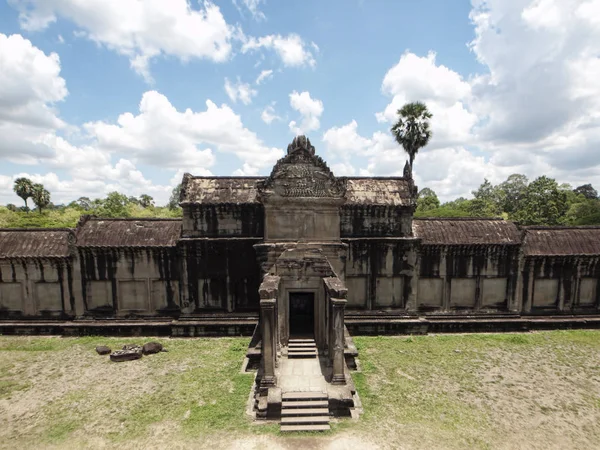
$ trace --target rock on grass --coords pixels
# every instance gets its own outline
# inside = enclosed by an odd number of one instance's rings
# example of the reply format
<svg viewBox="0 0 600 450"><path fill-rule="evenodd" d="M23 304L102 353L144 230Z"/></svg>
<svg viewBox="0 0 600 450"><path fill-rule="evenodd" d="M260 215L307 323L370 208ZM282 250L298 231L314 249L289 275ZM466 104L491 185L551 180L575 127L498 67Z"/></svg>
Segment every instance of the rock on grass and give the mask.
<svg viewBox="0 0 600 450"><path fill-rule="evenodd" d="M144 355L146 355L158 353L164 350L162 344L155 342L151 342L144 344L144 345L142 349Z"/></svg>
<svg viewBox="0 0 600 450"><path fill-rule="evenodd" d="M100 355L104 355L112 353L110 348L106 346L100 345L101 346L96 346L96 352Z"/></svg>

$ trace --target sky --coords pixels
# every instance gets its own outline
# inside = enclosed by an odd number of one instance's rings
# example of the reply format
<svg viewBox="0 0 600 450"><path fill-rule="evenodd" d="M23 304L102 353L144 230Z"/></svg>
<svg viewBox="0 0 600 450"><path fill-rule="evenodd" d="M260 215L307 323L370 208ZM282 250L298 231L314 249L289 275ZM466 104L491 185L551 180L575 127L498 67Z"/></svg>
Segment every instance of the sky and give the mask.
<svg viewBox="0 0 600 450"><path fill-rule="evenodd" d="M516 172L533 179L544 174L575 186L587 183L600 187L600 0L212 0L0 0L0 204L23 202L12 191L14 179L23 176L44 184L56 205L82 197L99 198L114 190L130 195L148 194L164 205L185 171L197 175L268 175L295 135L306 134L337 176L400 176L407 157L388 132L400 107L408 101L424 101L432 113L433 139L416 157L414 169L417 186L432 188L443 201L470 195L486 178L497 184Z"/></svg>

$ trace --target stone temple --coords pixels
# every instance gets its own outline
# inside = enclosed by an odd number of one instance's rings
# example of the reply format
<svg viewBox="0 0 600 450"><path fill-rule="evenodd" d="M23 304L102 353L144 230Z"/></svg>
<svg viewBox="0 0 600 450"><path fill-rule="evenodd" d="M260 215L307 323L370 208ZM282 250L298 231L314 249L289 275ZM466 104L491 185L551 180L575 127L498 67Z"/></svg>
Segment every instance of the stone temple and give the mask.
<svg viewBox="0 0 600 450"><path fill-rule="evenodd" d="M417 188L408 169L402 177L336 177L305 137L299 136L288 146L287 155L276 163L269 177L196 177L184 174L180 200L184 219L106 219L84 215L75 229L0 229L0 331L4 333L76 333L80 332L155 334L180 336L253 334L251 349L262 361L259 382L266 390L277 385L278 358L287 355L290 339L296 336L313 337L319 353L330 360L330 383L344 385L346 364L353 351L349 334L503 329L508 330L600 323L600 227L525 227L500 219L414 219Z"/></svg>

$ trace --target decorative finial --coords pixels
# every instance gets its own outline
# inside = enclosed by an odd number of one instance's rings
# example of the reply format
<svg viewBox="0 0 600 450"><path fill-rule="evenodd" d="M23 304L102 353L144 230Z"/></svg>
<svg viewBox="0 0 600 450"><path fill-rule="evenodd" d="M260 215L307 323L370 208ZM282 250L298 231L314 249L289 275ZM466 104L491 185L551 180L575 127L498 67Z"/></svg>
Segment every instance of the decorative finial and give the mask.
<svg viewBox="0 0 600 450"><path fill-rule="evenodd" d="M403 177L407 179L412 179L412 169L408 161L406 161L403 171Z"/></svg>
<svg viewBox="0 0 600 450"><path fill-rule="evenodd" d="M288 145L287 151L288 155L298 150L302 149L308 152L312 155L315 155L315 148L311 144L309 139L305 135L301 135L295 137L292 142L292 143Z"/></svg>

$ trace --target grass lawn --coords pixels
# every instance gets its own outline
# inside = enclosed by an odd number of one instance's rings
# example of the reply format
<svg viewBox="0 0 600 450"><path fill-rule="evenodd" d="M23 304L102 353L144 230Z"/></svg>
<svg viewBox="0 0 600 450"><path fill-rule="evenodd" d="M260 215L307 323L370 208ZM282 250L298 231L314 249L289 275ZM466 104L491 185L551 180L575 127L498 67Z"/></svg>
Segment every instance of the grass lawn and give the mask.
<svg viewBox="0 0 600 450"><path fill-rule="evenodd" d="M136 361L114 363L94 352L95 345L104 344L116 349L126 343L147 343L148 338L120 338L0 337L0 448L314 448L357 449L370 448L562 448L600 448L600 331L560 331L523 334L486 334L409 337L355 337L359 352L360 371L353 374L365 411L358 422L345 420L335 424L331 433L303 437L279 435L277 425L254 425L245 412L253 375L240 372L248 338L193 339L156 339L170 351L148 356Z"/></svg>

